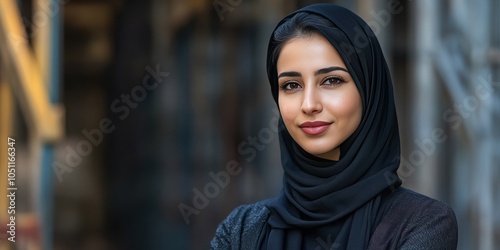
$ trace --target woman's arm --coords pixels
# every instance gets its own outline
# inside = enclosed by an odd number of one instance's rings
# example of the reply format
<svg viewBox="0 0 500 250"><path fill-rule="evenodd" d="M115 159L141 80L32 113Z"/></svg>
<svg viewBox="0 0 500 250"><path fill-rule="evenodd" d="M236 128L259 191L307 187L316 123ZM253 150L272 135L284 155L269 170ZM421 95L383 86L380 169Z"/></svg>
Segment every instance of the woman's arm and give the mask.
<svg viewBox="0 0 500 250"><path fill-rule="evenodd" d="M458 233L458 227L456 217L454 211L449 206L442 203L434 203L434 204L423 210L413 216L404 230L403 236L401 240L399 249L411 250L418 249L457 249Z"/></svg>
<svg viewBox="0 0 500 250"><path fill-rule="evenodd" d="M253 204L240 206L233 210L223 222L221 222L217 229L214 237L211 242L211 249L222 249L226 250L233 249L243 250L250 249L255 249L255 245L257 242L263 227L264 226L269 215L269 210L264 206L264 202L259 202Z"/></svg>
<svg viewBox="0 0 500 250"><path fill-rule="evenodd" d="M231 249L231 228L228 226L231 224L231 220L232 218L230 214L225 220L220 223L216 230L215 235L211 242L211 249L220 249L227 250Z"/></svg>

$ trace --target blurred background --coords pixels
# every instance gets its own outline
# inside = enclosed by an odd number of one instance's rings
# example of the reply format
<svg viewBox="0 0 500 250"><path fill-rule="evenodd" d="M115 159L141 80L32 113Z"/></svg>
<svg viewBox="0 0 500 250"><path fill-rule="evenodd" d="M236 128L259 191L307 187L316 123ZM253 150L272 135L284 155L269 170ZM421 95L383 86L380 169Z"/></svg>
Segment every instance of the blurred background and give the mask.
<svg viewBox="0 0 500 250"><path fill-rule="evenodd" d="M236 206L275 196L281 188L281 170L275 123L277 115L265 73L265 58L268 40L273 28L287 13L309 4L328 1L200 0L0 0L0 238L0 249L207 249L217 226ZM393 76L402 144L402 162L399 173L405 186L449 204L456 213L459 224L459 249L500 249L500 145L500 1L496 0L398 0L355 1L339 0L333 2L349 8L366 20L379 38ZM16 221L15 243L9 242L8 185L8 147L15 148ZM16 141L8 146L8 137Z"/></svg>

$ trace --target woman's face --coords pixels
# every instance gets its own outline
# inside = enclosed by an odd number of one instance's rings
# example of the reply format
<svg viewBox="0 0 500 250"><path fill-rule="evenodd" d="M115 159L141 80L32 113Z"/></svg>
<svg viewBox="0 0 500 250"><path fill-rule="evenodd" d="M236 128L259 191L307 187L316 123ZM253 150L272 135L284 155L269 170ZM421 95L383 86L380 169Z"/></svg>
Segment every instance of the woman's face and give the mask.
<svg viewBox="0 0 500 250"><path fill-rule="evenodd" d="M357 129L361 120L362 112L362 101L356 86L339 54L333 46L321 35L313 35L311 36L301 37L290 40L281 50L277 63L277 67L279 90L278 103L284 123L291 136L303 149L309 153L322 158L332 160L339 160L340 152L339 146Z"/></svg>

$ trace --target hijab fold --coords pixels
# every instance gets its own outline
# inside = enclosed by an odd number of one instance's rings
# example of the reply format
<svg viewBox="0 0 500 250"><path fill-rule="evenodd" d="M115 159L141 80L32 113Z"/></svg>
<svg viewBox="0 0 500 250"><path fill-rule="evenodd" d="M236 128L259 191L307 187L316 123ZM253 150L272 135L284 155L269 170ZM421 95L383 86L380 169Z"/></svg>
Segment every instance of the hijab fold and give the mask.
<svg viewBox="0 0 500 250"><path fill-rule="evenodd" d="M401 184L396 172L400 162L400 141L390 73L378 42L375 35L366 23L354 13L342 7L331 4L315 4L303 8L287 16L278 24L277 28L298 13L308 13L320 16L330 21L333 27L318 26L318 32L322 35L337 49L353 79L361 96L363 112L359 127L340 147L341 154L339 161L332 161L313 156L301 148L292 138L286 129L280 130L279 135L282 165L284 172L282 192L266 205L271 212L259 243L261 249L325 249L325 243L328 249L366 249L371 235L390 205L387 194ZM277 66L272 54L278 44L273 40L275 29L268 47L267 70L274 100L278 102ZM281 117L278 125L284 127Z"/></svg>

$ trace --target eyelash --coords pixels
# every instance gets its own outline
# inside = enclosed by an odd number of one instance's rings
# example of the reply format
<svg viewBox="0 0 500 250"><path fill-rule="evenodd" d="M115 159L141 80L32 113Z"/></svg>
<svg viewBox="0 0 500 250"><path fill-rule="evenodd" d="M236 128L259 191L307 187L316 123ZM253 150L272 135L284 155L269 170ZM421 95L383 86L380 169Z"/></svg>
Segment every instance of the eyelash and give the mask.
<svg viewBox="0 0 500 250"><path fill-rule="evenodd" d="M338 76L329 76L325 78L321 81L323 85L324 84L328 81L332 80L336 80L336 82L332 84L326 84L332 87L334 87L343 83L345 83L345 81L342 77ZM300 85L298 82L292 81L286 81L288 82L284 82L281 86L281 89L284 91L292 91L297 88L288 89L288 87L292 84L296 84L297 86L301 86Z"/></svg>

